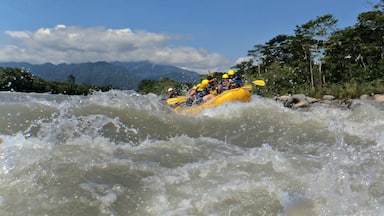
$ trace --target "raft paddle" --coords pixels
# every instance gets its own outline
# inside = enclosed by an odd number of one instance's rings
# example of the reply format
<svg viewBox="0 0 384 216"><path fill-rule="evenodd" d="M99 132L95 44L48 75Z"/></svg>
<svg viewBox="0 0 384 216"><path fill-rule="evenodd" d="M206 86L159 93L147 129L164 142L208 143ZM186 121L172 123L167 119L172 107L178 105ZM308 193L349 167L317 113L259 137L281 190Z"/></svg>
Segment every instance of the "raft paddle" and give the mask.
<svg viewBox="0 0 384 216"><path fill-rule="evenodd" d="M254 84L258 86L264 86L266 85L265 81L261 80L256 80L252 82ZM248 89L246 90L251 91L253 88L254 87L250 84L246 84L241 88Z"/></svg>
<svg viewBox="0 0 384 216"><path fill-rule="evenodd" d="M262 87L266 85L265 81L263 80L256 80L252 82L254 84L258 86L262 86Z"/></svg>
<svg viewBox="0 0 384 216"><path fill-rule="evenodd" d="M251 84L246 84L241 88L247 89L245 90L251 91L253 88Z"/></svg>
<svg viewBox="0 0 384 216"><path fill-rule="evenodd" d="M182 103L186 101L188 97L186 96L178 96L174 98L171 98L167 99L167 102L169 105L178 103Z"/></svg>

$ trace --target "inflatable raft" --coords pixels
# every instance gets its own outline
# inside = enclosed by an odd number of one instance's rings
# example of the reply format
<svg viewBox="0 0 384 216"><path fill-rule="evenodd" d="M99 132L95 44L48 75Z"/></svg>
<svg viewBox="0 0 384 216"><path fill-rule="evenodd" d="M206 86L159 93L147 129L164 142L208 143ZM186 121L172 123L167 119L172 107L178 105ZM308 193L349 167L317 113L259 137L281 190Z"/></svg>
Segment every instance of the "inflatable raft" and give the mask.
<svg viewBox="0 0 384 216"><path fill-rule="evenodd" d="M200 105L188 107L189 106L178 106L174 108L175 113L186 114L196 114L207 108L215 108L225 103L230 102L249 102L251 98L251 94L247 88L238 88L234 89L228 90L220 94L201 104Z"/></svg>

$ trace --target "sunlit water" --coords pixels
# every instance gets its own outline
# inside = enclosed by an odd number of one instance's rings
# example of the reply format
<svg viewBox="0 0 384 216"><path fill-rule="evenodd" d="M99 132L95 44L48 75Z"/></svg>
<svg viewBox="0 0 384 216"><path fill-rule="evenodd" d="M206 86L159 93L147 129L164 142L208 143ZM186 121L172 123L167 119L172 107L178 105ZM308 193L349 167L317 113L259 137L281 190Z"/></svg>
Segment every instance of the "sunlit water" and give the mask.
<svg viewBox="0 0 384 216"><path fill-rule="evenodd" d="M0 98L0 215L162 215L166 216L203 215L364 215L384 215L384 110L382 105L356 100L352 109L339 109L316 106L308 110L293 110L283 107L281 103L254 95L250 103L233 103L205 111L197 116L176 115L159 96L153 95L142 96L130 91L113 91L89 96L72 96L2 92Z"/></svg>

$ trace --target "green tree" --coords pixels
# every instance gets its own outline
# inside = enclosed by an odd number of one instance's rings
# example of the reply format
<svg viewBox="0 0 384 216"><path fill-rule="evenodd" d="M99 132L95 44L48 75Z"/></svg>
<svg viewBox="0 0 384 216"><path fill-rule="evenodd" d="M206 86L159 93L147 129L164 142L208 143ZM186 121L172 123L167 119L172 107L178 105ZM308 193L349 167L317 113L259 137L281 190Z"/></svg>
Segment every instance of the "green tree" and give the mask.
<svg viewBox="0 0 384 216"><path fill-rule="evenodd" d="M383 71L384 67L384 18L383 3L382 3L375 6L375 10L366 12L359 14L357 23L355 26L340 30L336 32L331 36L329 45L326 48L326 61L329 66L329 74L333 82L340 82L353 79L362 82L369 82L379 78L384 77Z"/></svg>
<svg viewBox="0 0 384 216"><path fill-rule="evenodd" d="M306 73L309 78L311 86L313 87L322 85L324 80L323 76L322 65L322 60L325 47L331 34L335 29L335 25L337 24L338 20L334 18L332 14L326 14L308 22L300 26L296 27L294 40L297 40L295 44L301 44L302 48L302 56L306 63L306 67L305 69ZM316 77L314 69L315 65L318 65L317 75Z"/></svg>
<svg viewBox="0 0 384 216"><path fill-rule="evenodd" d="M167 90L170 86L180 93L182 93L186 91L190 88L192 84L183 83L179 83L175 81L168 78L165 78L158 81L154 80L143 80L139 82L138 89L139 93L145 94L152 93L159 95L168 95Z"/></svg>
<svg viewBox="0 0 384 216"><path fill-rule="evenodd" d="M111 89L111 86L101 87L86 85L78 85L74 84L74 79L70 82L65 83L55 82L49 82L42 79L34 76L28 72L24 70L17 68L4 68L0 67L0 90L5 91L30 92L38 92L36 93L50 92L54 94L67 94L72 95L76 94L81 95L87 95L94 90L98 90L107 91Z"/></svg>
<svg viewBox="0 0 384 216"><path fill-rule="evenodd" d="M68 78L68 82L73 85L75 84L75 76L71 74L70 74Z"/></svg>

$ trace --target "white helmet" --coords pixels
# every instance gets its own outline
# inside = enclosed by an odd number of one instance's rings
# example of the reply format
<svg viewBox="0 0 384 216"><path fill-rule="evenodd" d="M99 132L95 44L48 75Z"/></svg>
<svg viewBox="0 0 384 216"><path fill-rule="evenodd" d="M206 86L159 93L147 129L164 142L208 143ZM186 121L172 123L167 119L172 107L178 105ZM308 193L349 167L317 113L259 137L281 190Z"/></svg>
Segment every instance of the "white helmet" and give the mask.
<svg viewBox="0 0 384 216"><path fill-rule="evenodd" d="M174 91L172 90L174 89L170 87L169 89L168 87L168 92Z"/></svg>

